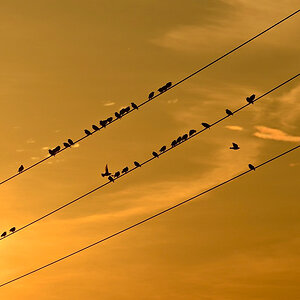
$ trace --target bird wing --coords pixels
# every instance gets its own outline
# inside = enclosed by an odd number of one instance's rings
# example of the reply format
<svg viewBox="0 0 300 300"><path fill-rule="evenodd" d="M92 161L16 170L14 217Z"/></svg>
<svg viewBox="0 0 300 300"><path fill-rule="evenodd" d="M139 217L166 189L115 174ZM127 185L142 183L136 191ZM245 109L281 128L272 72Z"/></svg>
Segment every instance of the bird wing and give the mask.
<svg viewBox="0 0 300 300"><path fill-rule="evenodd" d="M233 147L237 147L236 148L239 146L235 143L232 143Z"/></svg>

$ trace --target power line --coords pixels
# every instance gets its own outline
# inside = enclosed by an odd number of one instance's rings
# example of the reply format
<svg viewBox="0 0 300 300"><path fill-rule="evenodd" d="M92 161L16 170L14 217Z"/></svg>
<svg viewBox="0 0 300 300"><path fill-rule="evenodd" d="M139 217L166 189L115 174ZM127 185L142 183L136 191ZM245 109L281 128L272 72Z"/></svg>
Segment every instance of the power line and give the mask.
<svg viewBox="0 0 300 300"><path fill-rule="evenodd" d="M168 90L172 89L200 72L211 66L219 61L252 41L280 24L298 13L300 10L298 10L284 18L248 40L219 57L201 68L172 85ZM26 168L21 172L13 175L1 181L0 184L1 185L24 173L25 172L53 157L54 156L49 156L33 164ZM141 103L138 107L139 108L144 105L165 93L165 92L156 95L150 99L148 99ZM77 143L85 139L95 133L104 128L104 127L100 127L98 131L91 132L91 135L86 135L73 142ZM120 118L115 118L108 124L105 127L118 120ZM71 147L66 147L55 153L57 154ZM130 111L124 114L124 116L134 111L136 109L131 109Z"/></svg>
<svg viewBox="0 0 300 300"><path fill-rule="evenodd" d="M110 181L105 183L76 198L53 210L36 219L17 229L14 233L7 235L0 239L1 240L11 236L20 231L40 221L57 212L78 201L97 191L102 188L111 183ZM298 77L300 74L300 73L294 76L280 84L258 97L252 102L255 102L274 91L284 85ZM201 133L209 128L203 128L194 134L190 136L179 144L174 147L170 147L163 152L158 155L160 156L166 153ZM210 125L210 128L214 126L229 117L231 117L227 115L219 119ZM248 103L233 111L233 115L234 114L246 108L251 103ZM124 174L121 174L118 178L114 179L117 180L131 172L135 170L140 167L134 167ZM151 161L156 157L152 157L139 165L143 166Z"/></svg>
<svg viewBox="0 0 300 300"><path fill-rule="evenodd" d="M157 217L183 205L203 195L224 185L252 171L253 170L248 170L243 172L227 180L204 191L190 198L170 207L159 212L136 223L102 239L76 251L69 254L42 266L22 275L13 279L0 284L0 287L2 287L20 279L30 275L34 273L52 265L68 258L86 250L103 242L123 233ZM300 148L300 145L292 148L264 162L256 166L255 169L257 169L285 155L299 148Z"/></svg>

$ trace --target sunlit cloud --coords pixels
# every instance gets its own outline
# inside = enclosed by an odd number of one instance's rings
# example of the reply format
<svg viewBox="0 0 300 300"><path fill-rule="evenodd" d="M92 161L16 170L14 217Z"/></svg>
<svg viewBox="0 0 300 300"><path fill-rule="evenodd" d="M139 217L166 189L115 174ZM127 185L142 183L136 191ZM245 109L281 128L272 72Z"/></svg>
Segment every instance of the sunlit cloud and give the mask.
<svg viewBox="0 0 300 300"><path fill-rule="evenodd" d="M31 160L38 160L40 158L38 157L33 156L32 158L31 156Z"/></svg>
<svg viewBox="0 0 300 300"><path fill-rule="evenodd" d="M46 150L50 149L50 147L46 146L41 148L43 149L41 150Z"/></svg>
<svg viewBox="0 0 300 300"><path fill-rule="evenodd" d="M79 145L81 144L77 143L72 146L73 148L77 148L81 146Z"/></svg>
<svg viewBox="0 0 300 300"><path fill-rule="evenodd" d="M20 153L26 151L23 149L16 149L16 152Z"/></svg>
<svg viewBox="0 0 300 300"><path fill-rule="evenodd" d="M26 143L28 144L32 144L36 142L34 139L30 138L31 139L27 139Z"/></svg>
<svg viewBox="0 0 300 300"><path fill-rule="evenodd" d="M243 127L236 125L228 125L224 127L228 129L230 130L237 131L242 131L243 129Z"/></svg>
<svg viewBox="0 0 300 300"><path fill-rule="evenodd" d="M170 104L174 104L178 102L178 99L176 98L174 99L168 100L167 103Z"/></svg>
<svg viewBox="0 0 300 300"><path fill-rule="evenodd" d="M279 141L298 142L300 141L300 136L293 136L286 133L278 129L271 128L263 126L256 126L256 128L258 131L254 133L254 136L264 139L269 139Z"/></svg>
<svg viewBox="0 0 300 300"><path fill-rule="evenodd" d="M115 102L108 102L103 104L105 105L103 106L111 106L115 105Z"/></svg>

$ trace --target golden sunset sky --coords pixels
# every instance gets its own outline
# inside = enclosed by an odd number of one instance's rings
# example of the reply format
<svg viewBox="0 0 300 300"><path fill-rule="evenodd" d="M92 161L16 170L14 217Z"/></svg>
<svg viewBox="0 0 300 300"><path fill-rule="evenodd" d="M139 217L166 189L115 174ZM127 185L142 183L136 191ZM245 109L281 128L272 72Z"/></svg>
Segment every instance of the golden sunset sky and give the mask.
<svg viewBox="0 0 300 300"><path fill-rule="evenodd" d="M184 0L97 0L1 0L0 5L0 37L1 165L0 180L13 175L22 163L26 167L47 156L48 150L70 138L75 140L83 136L83 131L133 101L139 105L153 91L169 81L176 82L298 9L299 0ZM300 218L299 186L300 154L298 150L186 205L76 256L1 288L0 299L7 300L97 300L292 300L300 298ZM0 284L96 241L159 211L186 199L247 169L249 163L256 165L300 143L300 82L298 78L235 115L148 164L52 216L0 242ZM141 162L151 157L151 153L191 129L202 129L201 122L211 123L225 115L225 108L235 109L246 103L245 97L253 94L260 95L299 72L300 29L300 13L201 73L72 148L0 186L1 204L0 232L14 226L18 228L107 181L100 175L107 163L112 171L117 171L136 160ZM240 151L228 150L233 141L240 145Z"/></svg>

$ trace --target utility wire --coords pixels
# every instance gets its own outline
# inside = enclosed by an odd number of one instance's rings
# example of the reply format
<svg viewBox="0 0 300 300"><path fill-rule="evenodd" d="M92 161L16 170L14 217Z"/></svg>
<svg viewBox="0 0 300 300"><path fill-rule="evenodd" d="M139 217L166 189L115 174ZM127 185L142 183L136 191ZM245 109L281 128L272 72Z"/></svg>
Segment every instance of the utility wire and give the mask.
<svg viewBox="0 0 300 300"><path fill-rule="evenodd" d="M123 233L157 217L183 205L203 195L224 185L252 171L253 170L248 170L243 172L229 179L206 190L190 198L170 207L159 212L136 223L117 232L78 250L60 258L42 266L20 276L13 279L0 284L0 287L2 287L34 273L59 262L77 254L86 250L103 242ZM260 164L254 168L257 169L285 155L299 148L300 148L300 143L299 145L288 150Z"/></svg>
<svg viewBox="0 0 300 300"><path fill-rule="evenodd" d="M171 86L168 90L169 90L175 87L209 67L247 44L280 24L298 13L300 10L296 10L296 11L284 18L248 40L221 56L206 65L189 75L179 81ZM20 175L54 156L48 156L33 164L26 168L21 172L13 175L1 181L0 185L5 183ZM165 93L165 92L156 95L150 99L148 99L137 106L139 108L144 105ZM99 129L95 131L91 132L91 135L86 135L73 142L77 143L85 139L95 133L99 131ZM108 124L105 127L118 120L120 118L115 118ZM55 153L57 154L71 147L66 147ZM124 116L134 111L132 108L131 110L123 115ZM103 129L104 127L100 127L100 130Z"/></svg>
<svg viewBox="0 0 300 300"><path fill-rule="evenodd" d="M20 231L36 223L57 212L78 201L82 199L104 187L113 182L109 181L105 183L76 198L53 210L19 228L13 233L5 236L0 239L1 240L11 236ZM280 84L258 97L252 102L255 102L274 91L284 85L296 78L300 75L299 73L284 82ZM200 130L194 134L190 136L185 140L178 144L174 147L170 147L163 152L158 155L160 156L175 148L180 145L208 129L209 128L205 128ZM113 180L117 180L131 172L139 168L140 167L134 167L126 172ZM231 117L227 115L211 124L210 128L214 126L229 117ZM250 103L248 103L233 111L233 115L234 114L240 111L250 105ZM139 165L143 166L151 161L156 157L152 157Z"/></svg>

